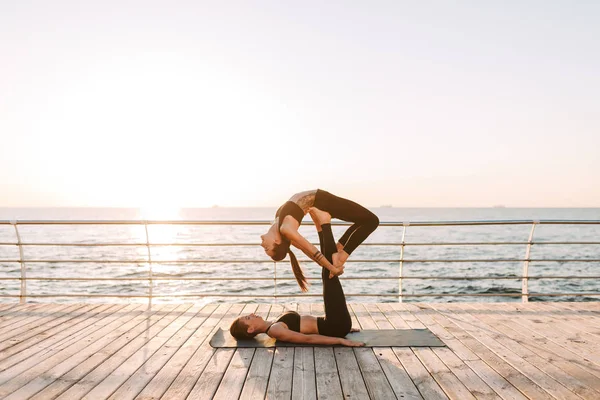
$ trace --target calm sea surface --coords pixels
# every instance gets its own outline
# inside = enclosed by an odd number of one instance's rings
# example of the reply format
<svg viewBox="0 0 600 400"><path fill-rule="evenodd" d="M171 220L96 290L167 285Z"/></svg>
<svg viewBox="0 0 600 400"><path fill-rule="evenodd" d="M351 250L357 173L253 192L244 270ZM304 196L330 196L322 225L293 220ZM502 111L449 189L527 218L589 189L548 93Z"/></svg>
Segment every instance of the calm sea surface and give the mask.
<svg viewBox="0 0 600 400"><path fill-rule="evenodd" d="M166 297L155 301L174 301L172 294L214 294L247 295L251 297L226 297L188 298L187 301L250 302L272 302L274 299L253 297L301 293L295 281L281 278L293 278L288 262L270 263L259 245L259 235L268 229L266 225L231 225L181 226L150 225L148 229L150 241L156 243L176 242L178 246L157 246L151 248L152 268L155 277L170 277L182 280L154 282L153 295ZM25 260L75 260L79 262L26 262L27 277L148 278L148 264L144 262L124 263L91 263L85 261L144 260L149 256L147 246L127 246L77 247L31 245L24 247ZM371 277L377 280L342 280L349 301L398 301L399 283L397 279L379 279L399 276L400 246L371 245L359 247L350 258L343 278ZM492 208L467 209L372 208L382 222L567 219L578 220L600 220L600 209L538 209ZM521 279L514 278L478 280L408 279L403 280L403 295L432 294L426 297L406 297L403 301L520 301L520 297L453 297L436 295L470 293L494 294L521 293ZM33 226L21 225L18 230L24 243L146 243L144 226ZM407 243L440 242L527 241L532 225L490 226L407 227L405 239ZM403 272L404 277L418 276L509 277L522 276L523 262L485 262L430 262L404 263ZM524 259L527 245L445 246L408 246L404 249L404 260L435 259ZM138 281L27 281L28 294L97 294L148 295L148 279ZM0 220L61 219L89 219L106 220L143 218L137 209L28 209L0 208ZM275 208L210 208L206 209L187 209L146 216L152 218L205 220L265 221L273 218ZM600 225L539 225L535 229L534 241L600 241ZM553 262L532 262L529 266L529 276L600 276L600 262ZM598 279L532 279L529 283L530 293L600 293ZM531 251L531 259L600 259L600 245L533 245ZM14 227L0 224L0 278L19 278L21 273L20 263L3 260L19 260ZM365 243L397 243L401 241L403 228L380 226ZM296 251L311 284L309 294L320 295L320 269ZM19 294L19 280L0 280L0 294ZM301 232L314 243L318 240L313 226L301 226ZM84 298L29 298L30 301L82 301ZM575 297L566 295L552 300L599 300L600 296ZM279 302L321 301L319 297L283 298ZM120 299L101 298L84 301L144 301L144 299ZM334 236L340 237L346 227L334 225ZM225 281L225 277L266 279ZM214 279L205 281L188 281L189 277ZM374 294L383 296L359 297L351 294ZM228 243L247 243L247 246L227 246ZM192 244L216 244L221 246L192 246ZM535 297L531 300L549 300L549 297ZM160 261L182 261L174 265ZM359 260L380 260L371 264ZM220 261L225 262L198 262L189 260ZM273 281L275 267L278 280ZM16 301L8 297L0 301Z"/></svg>

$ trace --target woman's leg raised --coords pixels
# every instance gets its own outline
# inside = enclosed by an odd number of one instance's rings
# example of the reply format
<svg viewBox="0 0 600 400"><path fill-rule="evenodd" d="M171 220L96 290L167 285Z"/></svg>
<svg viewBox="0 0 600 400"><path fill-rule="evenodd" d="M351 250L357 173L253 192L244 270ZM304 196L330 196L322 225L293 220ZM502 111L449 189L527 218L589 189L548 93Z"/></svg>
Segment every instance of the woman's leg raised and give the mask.
<svg viewBox="0 0 600 400"><path fill-rule="evenodd" d="M323 293L325 313L325 317L319 317L317 321L319 333L323 335L339 337L344 337L350 332L352 323L347 306L344 293L338 277L329 278L329 270L322 268ZM322 254L331 262L333 253L336 252L336 246L331 227L331 223L321 225L321 230L319 233Z"/></svg>

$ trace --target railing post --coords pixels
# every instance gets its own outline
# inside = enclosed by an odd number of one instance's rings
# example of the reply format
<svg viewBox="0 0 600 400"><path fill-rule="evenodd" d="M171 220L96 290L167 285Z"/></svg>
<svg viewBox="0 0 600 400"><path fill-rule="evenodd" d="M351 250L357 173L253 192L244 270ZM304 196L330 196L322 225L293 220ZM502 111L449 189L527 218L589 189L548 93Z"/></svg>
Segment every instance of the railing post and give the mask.
<svg viewBox="0 0 600 400"><path fill-rule="evenodd" d="M523 267L522 280L522 302L527 303L529 299L528 282L528 277L529 279L528 272L529 262L531 249L535 228L539 221L533 221L532 227L530 233L526 250L525 259Z"/></svg>
<svg viewBox="0 0 600 400"><path fill-rule="evenodd" d="M405 222L403 225L403 230L402 234L400 254L399 273L399 288L398 299L399 303L403 302L403 260L405 244L405 237L406 229L410 224L409 222Z"/></svg>
<svg viewBox="0 0 600 400"><path fill-rule="evenodd" d="M148 256L148 271L149 277L148 275L149 283L149 304L153 303L152 302L153 294L153 282L152 261L150 245L147 221L144 221L145 232L146 236L146 244Z"/></svg>
<svg viewBox="0 0 600 400"><path fill-rule="evenodd" d="M274 262L274 298L277 299L277 262Z"/></svg>
<svg viewBox="0 0 600 400"><path fill-rule="evenodd" d="M20 303L26 303L26 297L27 293L26 288L26 267L24 259L24 255L22 243L19 231L18 232L17 221L15 220L10 222L13 226L16 234L17 239L17 243L19 250L19 257L21 268L21 274L20 297Z"/></svg>

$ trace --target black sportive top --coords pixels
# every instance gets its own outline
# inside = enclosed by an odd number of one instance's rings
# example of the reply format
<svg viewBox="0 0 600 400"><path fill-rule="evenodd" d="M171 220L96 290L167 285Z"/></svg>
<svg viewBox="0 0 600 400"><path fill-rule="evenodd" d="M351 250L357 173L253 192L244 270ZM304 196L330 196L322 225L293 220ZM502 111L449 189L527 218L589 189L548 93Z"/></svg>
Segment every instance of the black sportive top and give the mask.
<svg viewBox="0 0 600 400"><path fill-rule="evenodd" d="M279 217L278 224L278 228L280 228L285 217L285 216L290 215L299 222L300 224L304 216L304 213L301 207L292 201L288 201L282 205L277 211L275 217Z"/></svg>
<svg viewBox="0 0 600 400"><path fill-rule="evenodd" d="M291 331L300 332L300 321L301 319L300 314L294 311L288 311L281 316L267 329L266 334L273 324L277 322L282 322L286 324Z"/></svg>

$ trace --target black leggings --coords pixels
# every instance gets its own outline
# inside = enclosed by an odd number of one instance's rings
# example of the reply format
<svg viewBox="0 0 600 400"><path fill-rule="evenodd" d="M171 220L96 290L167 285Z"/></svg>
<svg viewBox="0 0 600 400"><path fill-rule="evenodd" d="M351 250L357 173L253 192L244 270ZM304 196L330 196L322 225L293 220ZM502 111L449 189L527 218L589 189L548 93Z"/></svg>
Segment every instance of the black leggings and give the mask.
<svg viewBox="0 0 600 400"><path fill-rule="evenodd" d="M352 323L347 306L344 293L340 282L337 276L329 279L329 270L322 268L323 293L325 313L325 317L317 317L318 332L322 335L337 337L345 337L351 330ZM336 252L336 245L331 228L331 224L324 224L322 227L322 232L318 232L321 250L322 253L331 264L332 261L332 254Z"/></svg>
<svg viewBox="0 0 600 400"><path fill-rule="evenodd" d="M362 206L354 202L334 195L326 191L318 189L315 196L314 206L319 209L328 212L334 218L349 222L355 223L347 229L338 242L344 246L345 253L351 254L379 225L379 220L376 215Z"/></svg>

